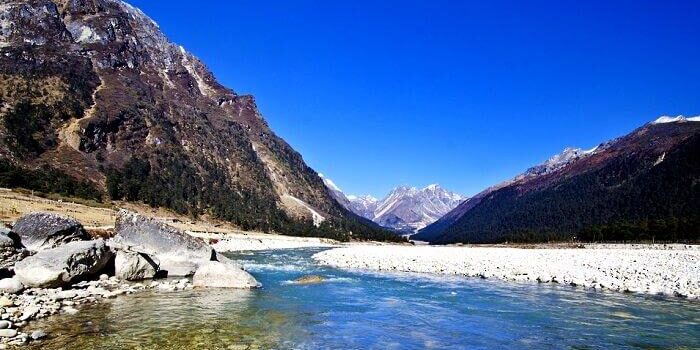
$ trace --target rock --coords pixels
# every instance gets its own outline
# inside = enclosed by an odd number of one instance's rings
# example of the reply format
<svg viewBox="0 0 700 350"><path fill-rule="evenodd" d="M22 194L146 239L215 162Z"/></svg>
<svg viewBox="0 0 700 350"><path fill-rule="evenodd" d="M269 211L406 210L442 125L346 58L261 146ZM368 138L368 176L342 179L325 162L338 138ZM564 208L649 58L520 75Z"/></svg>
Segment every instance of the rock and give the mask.
<svg viewBox="0 0 700 350"><path fill-rule="evenodd" d="M90 238L88 234L80 223L75 219L62 215L52 213L37 212L26 215L18 219L13 226L12 231L18 234L24 247L33 251L37 251L54 248L66 243L76 241L89 240Z"/></svg>
<svg viewBox="0 0 700 350"><path fill-rule="evenodd" d="M182 276L192 276L196 271L200 263L207 262L202 260L196 260L192 261L184 260L168 257L161 257L160 262L160 267L163 271L167 271L167 276L173 277Z"/></svg>
<svg viewBox="0 0 700 350"><path fill-rule="evenodd" d="M158 259L147 254L120 250L117 252L115 260L115 276L120 279L133 281L154 278L158 273L160 263Z"/></svg>
<svg viewBox="0 0 700 350"><path fill-rule="evenodd" d="M65 312L70 315L78 314L79 310L71 306L65 306L61 309Z"/></svg>
<svg viewBox="0 0 700 350"><path fill-rule="evenodd" d="M2 320L1 322L0 320L0 329L5 329L12 328L13 325L12 322L6 320Z"/></svg>
<svg viewBox="0 0 700 350"><path fill-rule="evenodd" d="M102 274L99 276L99 280L102 281L107 281L109 278L110 277L106 274Z"/></svg>
<svg viewBox="0 0 700 350"><path fill-rule="evenodd" d="M173 227L167 225L157 220L124 210L120 210L115 227L116 234L110 243L122 249L142 252L155 257L160 261L160 269L166 271L168 276L187 276L193 274L199 264L213 260L217 260L217 254L204 240L189 235Z"/></svg>
<svg viewBox="0 0 700 350"><path fill-rule="evenodd" d="M75 280L89 277L98 273L105 267L113 255L102 239L92 241L80 241L67 243L56 248L44 250L19 262L15 266L15 272L19 280L27 287L37 287L48 288L66 286Z"/></svg>
<svg viewBox="0 0 700 350"><path fill-rule="evenodd" d="M12 248L19 247L21 240L17 234L8 229L4 227L0 229L0 248Z"/></svg>
<svg viewBox="0 0 700 350"><path fill-rule="evenodd" d="M10 307L14 306L14 302L8 298L4 296L0 297L0 307Z"/></svg>
<svg viewBox="0 0 700 350"><path fill-rule="evenodd" d="M322 283L325 279L324 277L316 275L307 275L309 276L304 276L296 279L295 278L294 283L299 284L313 284Z"/></svg>
<svg viewBox="0 0 700 350"><path fill-rule="evenodd" d="M19 293L25 289L24 285L16 278L6 278L0 280L0 292L3 293L15 294Z"/></svg>
<svg viewBox="0 0 700 350"><path fill-rule="evenodd" d="M3 227L4 228L0 228L0 276L11 276L13 273L15 263L20 260L29 255L28 251L22 247L21 241L18 235L8 229Z"/></svg>
<svg viewBox="0 0 700 350"><path fill-rule="evenodd" d="M225 263L214 261L210 261L200 265L193 277L193 282L194 286L199 287L235 288L257 288L262 285L251 275L240 267L233 264Z"/></svg>
<svg viewBox="0 0 700 350"><path fill-rule="evenodd" d="M45 338L47 335L48 334L44 331L42 330L35 330L37 331L33 331L30 336L32 340L37 340Z"/></svg>
<svg viewBox="0 0 700 350"><path fill-rule="evenodd" d="M18 332L16 329L0 329L0 337L7 338L11 338L16 336Z"/></svg>
<svg viewBox="0 0 700 350"><path fill-rule="evenodd" d="M26 321L30 319L36 315L40 310L41 309L37 306L30 306L26 307L22 313L22 314L19 319L21 321Z"/></svg>

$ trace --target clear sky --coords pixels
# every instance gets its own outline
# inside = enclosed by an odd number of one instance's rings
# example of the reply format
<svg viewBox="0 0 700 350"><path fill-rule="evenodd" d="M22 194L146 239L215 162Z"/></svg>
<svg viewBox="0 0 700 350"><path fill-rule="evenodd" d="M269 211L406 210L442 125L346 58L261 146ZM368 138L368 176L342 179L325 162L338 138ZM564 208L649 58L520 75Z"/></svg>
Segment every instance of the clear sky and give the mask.
<svg viewBox="0 0 700 350"><path fill-rule="evenodd" d="M627 132L661 115L700 115L700 1L411 1L328 1L202 0L172 1L130 0L152 17L172 40L202 58L222 83L239 93L254 94L259 107L274 131L300 152L311 167L333 179L346 193L384 195L397 184L424 186L433 182L468 196L511 177L569 146L588 148Z"/></svg>

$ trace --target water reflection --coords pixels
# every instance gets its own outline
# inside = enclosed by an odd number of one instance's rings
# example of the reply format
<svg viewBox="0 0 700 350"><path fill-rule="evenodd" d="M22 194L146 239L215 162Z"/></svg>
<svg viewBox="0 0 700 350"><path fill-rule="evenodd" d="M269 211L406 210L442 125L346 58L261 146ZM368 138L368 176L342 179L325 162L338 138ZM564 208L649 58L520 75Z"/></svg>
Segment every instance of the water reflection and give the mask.
<svg viewBox="0 0 700 350"><path fill-rule="evenodd" d="M165 293L154 291L116 299L102 304L87 306L75 315L49 318L32 324L32 328L50 330L51 337L35 349L114 349L121 348L144 349L241 349L274 348L279 344L280 332L293 332L294 323L288 321L283 313L262 313L251 307L251 302L255 297L256 291L215 289L185 291Z"/></svg>

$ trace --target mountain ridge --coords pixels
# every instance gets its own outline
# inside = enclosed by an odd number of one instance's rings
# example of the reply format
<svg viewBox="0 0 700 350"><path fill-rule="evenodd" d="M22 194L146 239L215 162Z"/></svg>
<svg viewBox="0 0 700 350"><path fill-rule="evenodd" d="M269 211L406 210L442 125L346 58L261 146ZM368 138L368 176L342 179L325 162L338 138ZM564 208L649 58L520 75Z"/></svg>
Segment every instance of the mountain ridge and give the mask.
<svg viewBox="0 0 700 350"><path fill-rule="evenodd" d="M540 241L570 239L577 236L581 239L627 240L632 239L675 239L672 235L697 241L699 235L696 225L700 215L693 205L700 197L697 181L700 176L700 167L697 162L698 142L700 138L700 118L679 116L674 118L662 117L638 128L626 135L607 141L588 151L584 151L568 148L563 152L511 179L490 187L466 201L434 223L425 228L412 238L437 243L489 243L507 241ZM668 229L668 220L678 223ZM660 232L663 226L669 233Z"/></svg>
<svg viewBox="0 0 700 350"><path fill-rule="evenodd" d="M99 199L103 197L139 201L193 215L210 214L232 222L244 229L255 229L301 235L332 235L339 239L393 238L372 224L348 211L333 198L316 172L305 163L301 155L271 130L258 109L253 96L241 95L221 85L202 62L182 47L169 41L155 22L138 9L120 0L42 0L24 1L14 0L0 5L0 115L4 118L0 130L0 186L23 187Z"/></svg>
<svg viewBox="0 0 700 350"><path fill-rule="evenodd" d="M384 198L380 200L368 195L363 196L347 195L331 180L324 176L324 181L338 201L351 211L382 226L390 228L405 234L411 234L437 220L456 206L466 198L458 194L445 190L437 184L431 184L422 188L407 186L398 186L392 189Z"/></svg>

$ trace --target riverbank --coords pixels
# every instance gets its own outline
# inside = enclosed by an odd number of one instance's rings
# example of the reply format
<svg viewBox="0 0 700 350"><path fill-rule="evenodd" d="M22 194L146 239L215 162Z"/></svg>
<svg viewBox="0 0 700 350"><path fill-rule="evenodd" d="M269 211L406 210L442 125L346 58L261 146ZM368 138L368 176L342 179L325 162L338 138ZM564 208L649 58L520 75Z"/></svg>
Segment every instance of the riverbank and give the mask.
<svg viewBox="0 0 700 350"><path fill-rule="evenodd" d="M4 293L0 297L0 349L5 349L9 346L25 345L33 341L39 341L50 335L41 327L37 327L31 322L55 315L62 317L76 314L85 306L116 298L123 295L128 295L150 290L157 292L169 292L189 290L194 289L191 281L187 278L155 281L146 281L142 283L119 280L113 276L102 275L98 280L80 282L73 285L69 288L30 288L20 294Z"/></svg>
<svg viewBox="0 0 700 350"><path fill-rule="evenodd" d="M252 251L317 247L335 247L340 245L340 242L330 239L311 237L303 237L287 236L275 234L269 234L256 232L233 231L235 232L187 232L191 235L207 240L214 249L221 252Z"/></svg>
<svg viewBox="0 0 700 350"><path fill-rule="evenodd" d="M70 198L63 198L56 196L49 198L34 195L30 192L0 188L0 222L10 225L23 215L34 212L47 212L69 216L79 220L92 235L107 238L112 235L114 228L114 223L118 214L118 208L123 208L156 219L196 237L204 238L216 251L256 251L274 249L288 249L312 247L332 247L340 244L336 240L312 237L299 237L240 230L228 222L203 215L198 218L192 218L185 215L178 214L163 208L153 208L143 204L117 201L106 203L83 203Z"/></svg>
<svg viewBox="0 0 700 350"><path fill-rule="evenodd" d="M690 299L700 299L700 246L673 245L633 246L607 244L603 245L586 245L581 248L564 248L552 249L541 247L520 248L467 246L463 247L407 246L386 245L382 246L368 245L359 245L328 250L315 254L313 259L321 264L342 268L365 269L380 271L396 271L456 275L517 281L528 281L544 283L557 283L590 288L650 294L673 295Z"/></svg>

